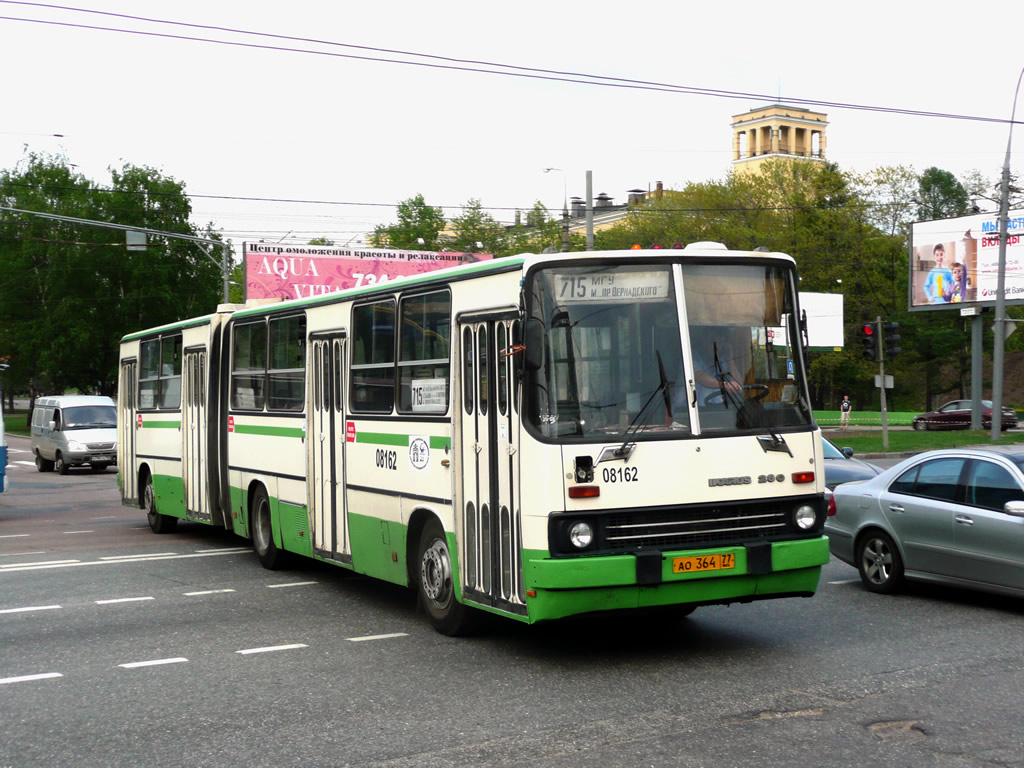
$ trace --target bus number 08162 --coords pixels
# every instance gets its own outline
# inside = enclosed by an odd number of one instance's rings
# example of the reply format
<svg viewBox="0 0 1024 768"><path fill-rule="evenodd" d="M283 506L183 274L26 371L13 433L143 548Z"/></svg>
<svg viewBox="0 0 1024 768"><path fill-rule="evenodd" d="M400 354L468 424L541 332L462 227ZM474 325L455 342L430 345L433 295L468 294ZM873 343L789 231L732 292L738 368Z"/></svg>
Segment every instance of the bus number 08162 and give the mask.
<svg viewBox="0 0 1024 768"><path fill-rule="evenodd" d="M604 468L602 471L602 480L607 483L627 482L638 482L638 469L635 467L618 467L616 468Z"/></svg>
<svg viewBox="0 0 1024 768"><path fill-rule="evenodd" d="M397 452L392 450L377 449L376 454L376 466L379 468L384 468L390 470L397 470Z"/></svg>

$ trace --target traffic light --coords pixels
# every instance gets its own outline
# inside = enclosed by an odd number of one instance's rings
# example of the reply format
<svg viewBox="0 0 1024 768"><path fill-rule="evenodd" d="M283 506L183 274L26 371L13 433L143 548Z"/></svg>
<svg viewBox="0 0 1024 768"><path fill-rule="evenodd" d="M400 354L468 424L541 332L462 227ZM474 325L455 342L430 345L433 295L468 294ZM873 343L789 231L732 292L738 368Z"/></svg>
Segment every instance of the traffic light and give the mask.
<svg viewBox="0 0 1024 768"><path fill-rule="evenodd" d="M899 322L889 321L883 324L883 338L885 354L884 361L890 361L896 358L902 351L900 346L898 346L901 337L897 332L900 326Z"/></svg>
<svg viewBox="0 0 1024 768"><path fill-rule="evenodd" d="M865 360L874 361L877 359L878 348L876 328L876 323L863 323L860 327L859 332L859 336L863 351L862 353Z"/></svg>

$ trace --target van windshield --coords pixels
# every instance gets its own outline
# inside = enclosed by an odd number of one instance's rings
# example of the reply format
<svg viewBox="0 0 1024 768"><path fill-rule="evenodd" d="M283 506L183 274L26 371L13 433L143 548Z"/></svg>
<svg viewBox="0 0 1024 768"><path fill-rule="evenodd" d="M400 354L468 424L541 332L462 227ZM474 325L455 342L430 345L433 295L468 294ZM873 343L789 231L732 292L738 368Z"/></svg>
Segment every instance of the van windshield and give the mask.
<svg viewBox="0 0 1024 768"><path fill-rule="evenodd" d="M98 428L116 428L116 410L115 406L99 405L79 406L63 409L63 430Z"/></svg>

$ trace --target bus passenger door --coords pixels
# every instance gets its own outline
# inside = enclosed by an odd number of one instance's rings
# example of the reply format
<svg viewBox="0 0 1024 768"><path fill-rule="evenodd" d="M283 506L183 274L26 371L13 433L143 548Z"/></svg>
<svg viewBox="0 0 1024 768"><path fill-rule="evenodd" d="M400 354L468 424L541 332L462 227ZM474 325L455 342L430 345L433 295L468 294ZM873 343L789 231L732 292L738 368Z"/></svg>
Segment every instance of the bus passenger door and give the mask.
<svg viewBox="0 0 1024 768"><path fill-rule="evenodd" d="M206 394L207 355L204 349L186 349L184 354L182 378L182 471L185 506L188 517L209 522L211 518L206 473L206 443L207 439Z"/></svg>
<svg viewBox="0 0 1024 768"><path fill-rule="evenodd" d="M510 353L513 328L512 319L497 317L460 325L462 410L461 417L461 512L464 553L466 594L471 600L516 613L525 613L520 552L520 516L518 506L518 419L513 398L514 386L513 365L519 361Z"/></svg>
<svg viewBox="0 0 1024 768"><path fill-rule="evenodd" d="M119 405L118 422L119 426L118 435L117 458L118 469L121 477L121 494L122 502L137 505L139 500L138 493L135 439L137 430L135 401L137 389L137 359L121 361L118 401Z"/></svg>
<svg viewBox="0 0 1024 768"><path fill-rule="evenodd" d="M345 511L344 478L345 439L343 366L345 343L343 335L312 338L310 351L307 444L307 481L313 550L316 555L332 560L350 562Z"/></svg>

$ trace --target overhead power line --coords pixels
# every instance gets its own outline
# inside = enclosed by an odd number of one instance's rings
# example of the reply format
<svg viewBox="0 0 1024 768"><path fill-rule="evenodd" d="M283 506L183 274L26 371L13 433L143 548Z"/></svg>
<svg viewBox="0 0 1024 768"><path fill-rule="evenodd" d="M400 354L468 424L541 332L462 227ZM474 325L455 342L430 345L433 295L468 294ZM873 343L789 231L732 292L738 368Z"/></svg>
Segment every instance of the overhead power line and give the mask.
<svg viewBox="0 0 1024 768"><path fill-rule="evenodd" d="M754 99L772 102L785 101L794 104L925 117L999 123L1019 122L1003 118L903 108L877 106L789 96L785 97L625 78L445 56L296 36L283 35L229 27L193 23L21 0L0 0L0 3L87 14L139 22L276 40L364 51L365 55L240 41L40 19L2 16L3 20L135 35L282 52L313 55L513 77L573 83L584 85L654 91L735 99ZM387 56L401 56L410 58L391 58Z"/></svg>

